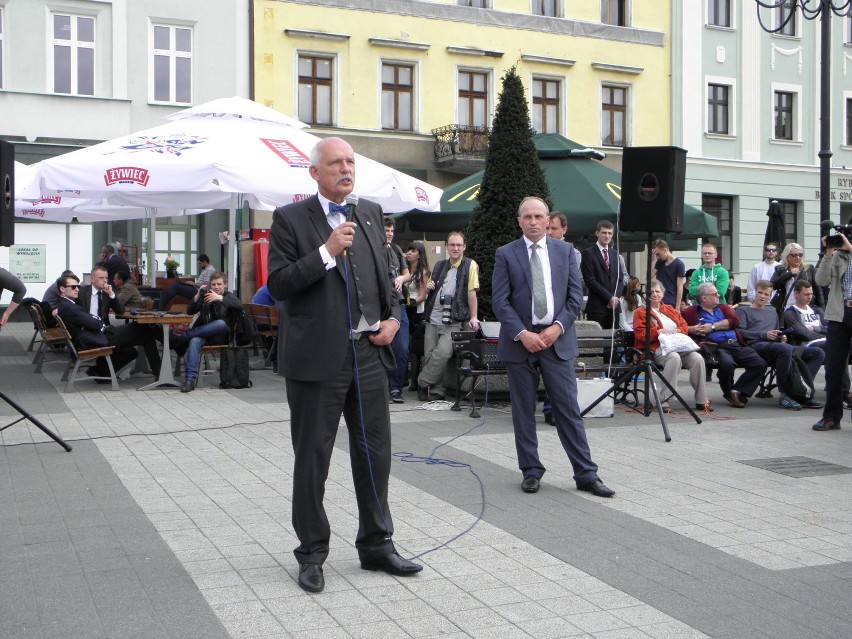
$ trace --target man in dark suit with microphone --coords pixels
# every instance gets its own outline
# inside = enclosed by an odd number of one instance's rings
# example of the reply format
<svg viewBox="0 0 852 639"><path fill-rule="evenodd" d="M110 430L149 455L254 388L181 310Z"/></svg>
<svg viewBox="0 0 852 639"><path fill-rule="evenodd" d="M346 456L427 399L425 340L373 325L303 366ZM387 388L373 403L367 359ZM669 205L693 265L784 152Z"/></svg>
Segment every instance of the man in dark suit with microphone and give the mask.
<svg viewBox="0 0 852 639"><path fill-rule="evenodd" d="M294 552L300 567L298 585L308 592L319 592L325 587L322 566L329 553L330 526L322 503L332 450L341 414L347 424L352 471L359 514L359 528L355 543L362 568L407 577L423 568L399 556L392 541L393 527L386 499L391 460L387 373L394 363L390 345L399 327L400 307L388 280L383 216L380 206L354 197L355 159L353 148L341 138L328 138L318 142L311 154L310 176L317 182L319 195L276 209L270 237L268 290L276 299L284 302L283 341L279 363L286 380L294 457L292 522L300 543Z"/></svg>
<svg viewBox="0 0 852 639"><path fill-rule="evenodd" d="M538 492L545 469L539 457L535 421L536 391L540 374L551 402L555 425L561 443L572 465L577 488L600 497L612 497L615 493L604 485L597 474L598 467L592 460L577 400L577 383L572 360L578 353L574 323L580 311L582 298L579 275L571 244L547 238L548 208L545 202L535 197L526 197L519 206L518 221L524 237L501 247L496 252L492 283L492 307L501 324L497 355L506 365L512 402L512 415L519 466L523 474L522 491L529 493Z"/></svg>

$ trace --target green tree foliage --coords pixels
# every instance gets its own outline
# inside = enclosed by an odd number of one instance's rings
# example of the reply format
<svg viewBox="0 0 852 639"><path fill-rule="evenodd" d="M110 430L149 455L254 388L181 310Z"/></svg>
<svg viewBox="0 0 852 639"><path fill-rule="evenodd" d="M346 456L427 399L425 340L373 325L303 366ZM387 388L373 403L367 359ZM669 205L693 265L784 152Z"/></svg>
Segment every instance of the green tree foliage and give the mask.
<svg viewBox="0 0 852 639"><path fill-rule="evenodd" d="M533 134L523 85L513 66L504 76L491 131L483 179L467 233L467 255L477 262L480 268L479 315L480 319L494 319L491 305L492 275L497 248L518 238L521 234L517 221L518 206L524 197L535 196L542 198L552 210L549 189L532 138Z"/></svg>

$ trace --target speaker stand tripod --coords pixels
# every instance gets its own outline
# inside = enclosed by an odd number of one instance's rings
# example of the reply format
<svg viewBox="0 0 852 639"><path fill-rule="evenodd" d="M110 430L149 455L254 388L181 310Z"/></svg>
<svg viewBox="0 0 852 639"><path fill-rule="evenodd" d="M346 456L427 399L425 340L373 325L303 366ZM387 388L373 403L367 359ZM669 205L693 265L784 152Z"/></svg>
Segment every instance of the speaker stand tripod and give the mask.
<svg viewBox="0 0 852 639"><path fill-rule="evenodd" d="M608 396L615 398L616 394L619 390L627 390L635 376L642 374L644 385L644 400L641 412L646 418L656 409L658 413L666 442L672 441L662 407L655 377L671 392L671 398L677 399L699 425L702 421L677 391L662 375L653 358L650 348L650 338L651 309L650 305L652 234L649 230L647 244L647 259L645 307L646 311L645 322L645 332L646 336L643 359L635 363L632 368L617 378L611 387L581 412L582 417ZM651 391L655 402L651 402Z"/></svg>
<svg viewBox="0 0 852 639"><path fill-rule="evenodd" d="M21 417L4 426L0 427L0 433L13 425L25 420L28 420L47 435L60 445L69 453L73 448L60 437L31 414L3 393L0 391L0 398L14 408L21 416Z"/></svg>

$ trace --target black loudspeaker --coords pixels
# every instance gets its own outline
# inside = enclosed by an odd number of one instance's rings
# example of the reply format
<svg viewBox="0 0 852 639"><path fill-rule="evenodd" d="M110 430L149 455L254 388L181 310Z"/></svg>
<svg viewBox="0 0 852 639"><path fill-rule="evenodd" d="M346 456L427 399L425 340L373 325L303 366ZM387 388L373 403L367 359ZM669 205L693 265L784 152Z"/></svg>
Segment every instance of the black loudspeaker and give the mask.
<svg viewBox="0 0 852 639"><path fill-rule="evenodd" d="M620 229L624 231L668 233L679 233L683 231L683 216L685 185L686 150L670 146L666 147L625 147L623 154L620 217Z"/></svg>
<svg viewBox="0 0 852 639"><path fill-rule="evenodd" d="M11 143L0 140L0 246L11 246L14 242L14 154L14 147Z"/></svg>

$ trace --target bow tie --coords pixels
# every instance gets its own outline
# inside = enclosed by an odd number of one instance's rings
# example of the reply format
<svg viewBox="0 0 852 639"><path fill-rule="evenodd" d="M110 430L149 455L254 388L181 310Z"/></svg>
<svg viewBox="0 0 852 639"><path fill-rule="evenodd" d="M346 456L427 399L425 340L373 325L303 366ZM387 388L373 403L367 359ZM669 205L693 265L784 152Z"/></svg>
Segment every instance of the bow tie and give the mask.
<svg viewBox="0 0 852 639"><path fill-rule="evenodd" d="M345 205L340 205L329 201L329 214L332 215L340 214L345 219L348 215L348 207Z"/></svg>

